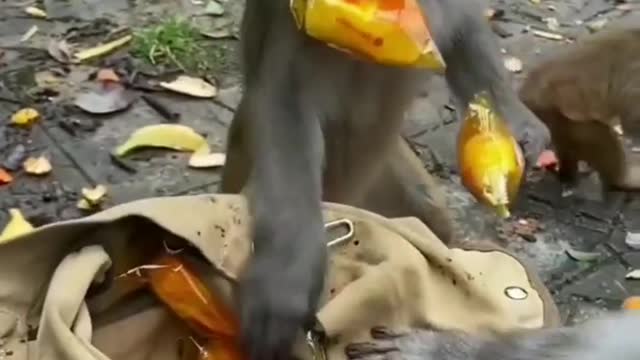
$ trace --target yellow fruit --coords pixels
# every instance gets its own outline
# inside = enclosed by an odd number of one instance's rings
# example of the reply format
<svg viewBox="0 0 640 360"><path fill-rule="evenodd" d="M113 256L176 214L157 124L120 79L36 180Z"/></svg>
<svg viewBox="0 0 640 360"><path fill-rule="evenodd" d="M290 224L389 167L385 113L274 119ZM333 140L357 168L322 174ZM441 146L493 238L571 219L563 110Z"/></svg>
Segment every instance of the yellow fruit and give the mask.
<svg viewBox="0 0 640 360"><path fill-rule="evenodd" d="M510 216L509 207L517 196L524 170L524 162L521 150L505 123L495 112L494 107L486 93L479 93L470 103L465 120L461 127L458 139L458 159L462 183L478 201L492 207L501 218Z"/></svg>

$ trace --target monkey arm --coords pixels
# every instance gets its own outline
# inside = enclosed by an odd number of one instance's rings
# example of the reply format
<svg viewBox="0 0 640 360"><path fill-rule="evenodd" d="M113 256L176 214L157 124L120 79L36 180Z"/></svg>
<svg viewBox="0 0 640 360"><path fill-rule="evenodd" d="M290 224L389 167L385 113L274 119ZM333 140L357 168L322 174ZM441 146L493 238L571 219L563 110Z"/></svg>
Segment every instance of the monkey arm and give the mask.
<svg viewBox="0 0 640 360"><path fill-rule="evenodd" d="M637 339L637 330L640 325L640 315L628 314L607 315L602 319L592 321L580 326L555 329L546 329L493 337L477 337L462 333L442 332L417 330L405 335L398 335L379 330L371 332L376 342L350 345L347 349L347 354L350 359L391 360L410 359L419 360L536 360L540 359L553 360L631 360L640 358L640 343Z"/></svg>
<svg viewBox="0 0 640 360"><path fill-rule="evenodd" d="M521 102L511 84L510 78L503 64L497 39L483 15L479 2L464 0L420 0L426 9L434 39L446 63L445 79L454 97L459 117L462 117L471 99L479 92L486 91L495 105L497 110L510 125L512 131L523 147L529 165L535 163L535 159L550 141L549 131L543 123Z"/></svg>
<svg viewBox="0 0 640 360"><path fill-rule="evenodd" d="M245 59L245 66L258 67L245 70L244 116L248 124L249 151L252 157L248 187L249 208L253 216L254 254L240 285L241 316L242 331L250 359L274 359L287 357L296 334L305 323L313 320L322 288L326 265L326 244L321 209L322 134L319 123L311 113L303 111L300 99L303 93L296 55L303 43L291 20L277 17L289 13L283 11L272 14L257 13L266 4L257 0L248 1L245 18L272 23L267 27L245 23L244 32L265 31L259 36L255 36L260 59ZM286 10L285 1L272 2Z"/></svg>

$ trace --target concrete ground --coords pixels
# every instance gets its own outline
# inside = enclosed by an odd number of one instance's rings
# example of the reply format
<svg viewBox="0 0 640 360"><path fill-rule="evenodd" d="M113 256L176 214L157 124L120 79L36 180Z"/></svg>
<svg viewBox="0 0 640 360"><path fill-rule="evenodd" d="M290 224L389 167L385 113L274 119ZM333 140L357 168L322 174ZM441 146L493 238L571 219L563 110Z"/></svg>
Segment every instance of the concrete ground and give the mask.
<svg viewBox="0 0 640 360"><path fill-rule="evenodd" d="M199 15L204 6L194 0L74 0L68 1L46 0L35 3L50 14L46 21L25 15L24 8L33 2L0 0L0 162L5 162L22 145L29 155L47 154L53 165L52 174L37 178L18 170L12 183L0 187L0 209L19 208L34 225L85 215L75 207L81 188L98 184L107 185L109 197L106 206L151 196L190 194L217 191L220 169L195 170L187 167L188 154L159 150L145 150L128 157L124 166L113 161L108 153L138 127L167 121L141 98L125 111L105 116L90 116L69 104L69 99L84 88L91 74L100 68L108 66L131 73L132 69L147 75L123 51L91 65L64 66L53 61L47 53L49 39L75 34L80 42L92 43L120 27L134 27L152 19L160 19L169 14ZM534 173L522 192L514 220L498 221L475 203L461 187L455 172L455 141L458 125L449 106L450 97L441 79L436 79L424 88L429 93L416 101L405 127L405 134L420 152L428 168L438 174L448 191L451 206L462 219L461 230L468 238L487 237L495 239L535 265L551 289L568 323L579 322L604 310L618 308L625 297L640 294L640 282L625 280L625 274L640 266L640 252L634 252L624 242L627 230L638 230L640 219L640 198L625 194L613 194L610 201L602 201L592 177L587 179L579 192L564 198L559 185L552 177ZM544 55L565 43L533 35L532 30L543 30L573 38L622 21L640 21L640 4L599 0L493 0L490 7L500 12L493 24L506 54L522 59L525 71ZM204 134L213 149L223 151L226 132L241 91L238 85L237 63L234 59L236 40L213 40L228 53L228 61L213 75L221 91L215 100L201 100L157 91L146 94L162 103L172 112L180 114L180 122ZM16 129L7 125L12 113L24 106L34 106L44 117L30 130ZM221 1L227 12L219 18L197 16L198 23L205 27L224 18L232 31L236 30L243 1ZM53 93L42 77L43 72L63 73L64 80ZM35 24L39 31L25 42L20 39ZM0 211L0 228L8 219L7 211ZM575 258L567 255L568 248Z"/></svg>

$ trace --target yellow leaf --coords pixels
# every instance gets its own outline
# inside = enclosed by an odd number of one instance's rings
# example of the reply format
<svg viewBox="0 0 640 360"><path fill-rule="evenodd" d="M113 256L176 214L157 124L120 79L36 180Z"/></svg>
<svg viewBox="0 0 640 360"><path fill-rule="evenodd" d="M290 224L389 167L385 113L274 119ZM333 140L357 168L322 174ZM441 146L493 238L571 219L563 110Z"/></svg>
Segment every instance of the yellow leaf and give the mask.
<svg viewBox="0 0 640 360"><path fill-rule="evenodd" d="M37 158L31 157L24 161L23 166L24 170L29 174L36 175L43 175L47 174L52 170L52 166L47 158L43 156Z"/></svg>
<svg viewBox="0 0 640 360"><path fill-rule="evenodd" d="M82 198L77 203L77 208L84 210L89 210L93 208L93 204L92 206L86 199Z"/></svg>
<svg viewBox="0 0 640 360"><path fill-rule="evenodd" d="M189 161L189 166L196 168L200 168L219 167L224 165L226 160L226 153L214 153L204 154L195 152L190 158Z"/></svg>
<svg viewBox="0 0 640 360"><path fill-rule="evenodd" d="M81 191L83 197L91 206L99 204L104 198L107 192L107 188L103 185L98 185L94 188L83 188Z"/></svg>
<svg viewBox="0 0 640 360"><path fill-rule="evenodd" d="M139 129L134 132L125 143L119 146L115 150L116 156L122 156L132 150L142 147L155 147L168 148L180 151L188 151L195 152L199 154L205 154L209 152L209 148L204 138L199 134L189 127L178 124L160 124L156 125L150 125Z"/></svg>
<svg viewBox="0 0 640 360"><path fill-rule="evenodd" d="M24 217L20 210L12 208L13 209L9 209L10 220L9 221L0 235L0 243L5 243L10 241L21 235L31 232L34 228Z"/></svg>
<svg viewBox="0 0 640 360"><path fill-rule="evenodd" d="M113 41L88 49L77 52L74 56L75 59L79 61L83 61L98 57L108 53L126 44L132 40L132 35L128 35Z"/></svg>
<svg viewBox="0 0 640 360"><path fill-rule="evenodd" d="M217 88L204 80L199 78L195 78L183 75L170 82L160 82L160 86L166 89L176 92L196 97L205 98L211 98L217 96Z"/></svg>
<svg viewBox="0 0 640 360"><path fill-rule="evenodd" d="M47 18L47 13L39 8L30 6L25 9L25 12L30 15L34 17L41 18Z"/></svg>
<svg viewBox="0 0 640 360"><path fill-rule="evenodd" d="M40 115L38 111L32 108L23 108L12 115L11 119L11 123L15 125L22 126L30 126L40 118Z"/></svg>

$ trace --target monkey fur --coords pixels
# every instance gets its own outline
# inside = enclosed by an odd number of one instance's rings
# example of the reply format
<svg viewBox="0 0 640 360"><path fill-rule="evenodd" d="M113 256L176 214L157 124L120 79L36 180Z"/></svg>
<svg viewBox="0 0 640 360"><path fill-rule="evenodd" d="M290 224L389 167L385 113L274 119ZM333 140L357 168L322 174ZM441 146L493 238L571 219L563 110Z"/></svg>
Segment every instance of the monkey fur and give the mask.
<svg viewBox="0 0 640 360"><path fill-rule="evenodd" d="M371 360L607 360L611 359L622 360L631 360L640 359L640 343L637 338L637 330L640 325L640 315L632 312L608 314L599 319L593 320L579 326L525 331L514 334L494 336L475 336L459 332L439 332L428 330L416 330L404 335L394 334L384 329L376 329L372 330L373 342L353 344L347 347L346 351L348 359Z"/></svg>
<svg viewBox="0 0 640 360"><path fill-rule="evenodd" d="M640 190L640 154L634 154L625 145L623 139L613 128L620 124L625 136L634 141L640 140L640 28L636 25L614 28L587 37L563 49L531 70L520 89L520 98L549 128L559 163L559 179L568 184L576 183L579 161L585 161L598 173L605 189Z"/></svg>
<svg viewBox="0 0 640 360"><path fill-rule="evenodd" d="M367 207L369 195L387 191L398 194L397 206L389 207L378 198L369 208L385 213L419 217L444 241L450 240L452 232L447 213L436 185L425 171L416 171L415 158L407 157L408 146L399 137L404 114L429 72L409 68L388 67L358 59L311 38L296 27L289 8L290 0L246 0L241 29L241 45L244 92L229 131L227 142L227 157L221 187L221 192L234 193L245 191L253 218L254 256L241 280L240 289L242 334L251 360L288 358L294 338L300 329L313 325L327 265L326 238L320 206L322 200ZM467 0L418 0L429 21L430 30L447 65L445 76L457 107L463 113L470 99L480 91L487 91L523 146L529 160L536 157L549 141L548 129L522 104L512 86L501 60L497 40L476 2Z"/></svg>

